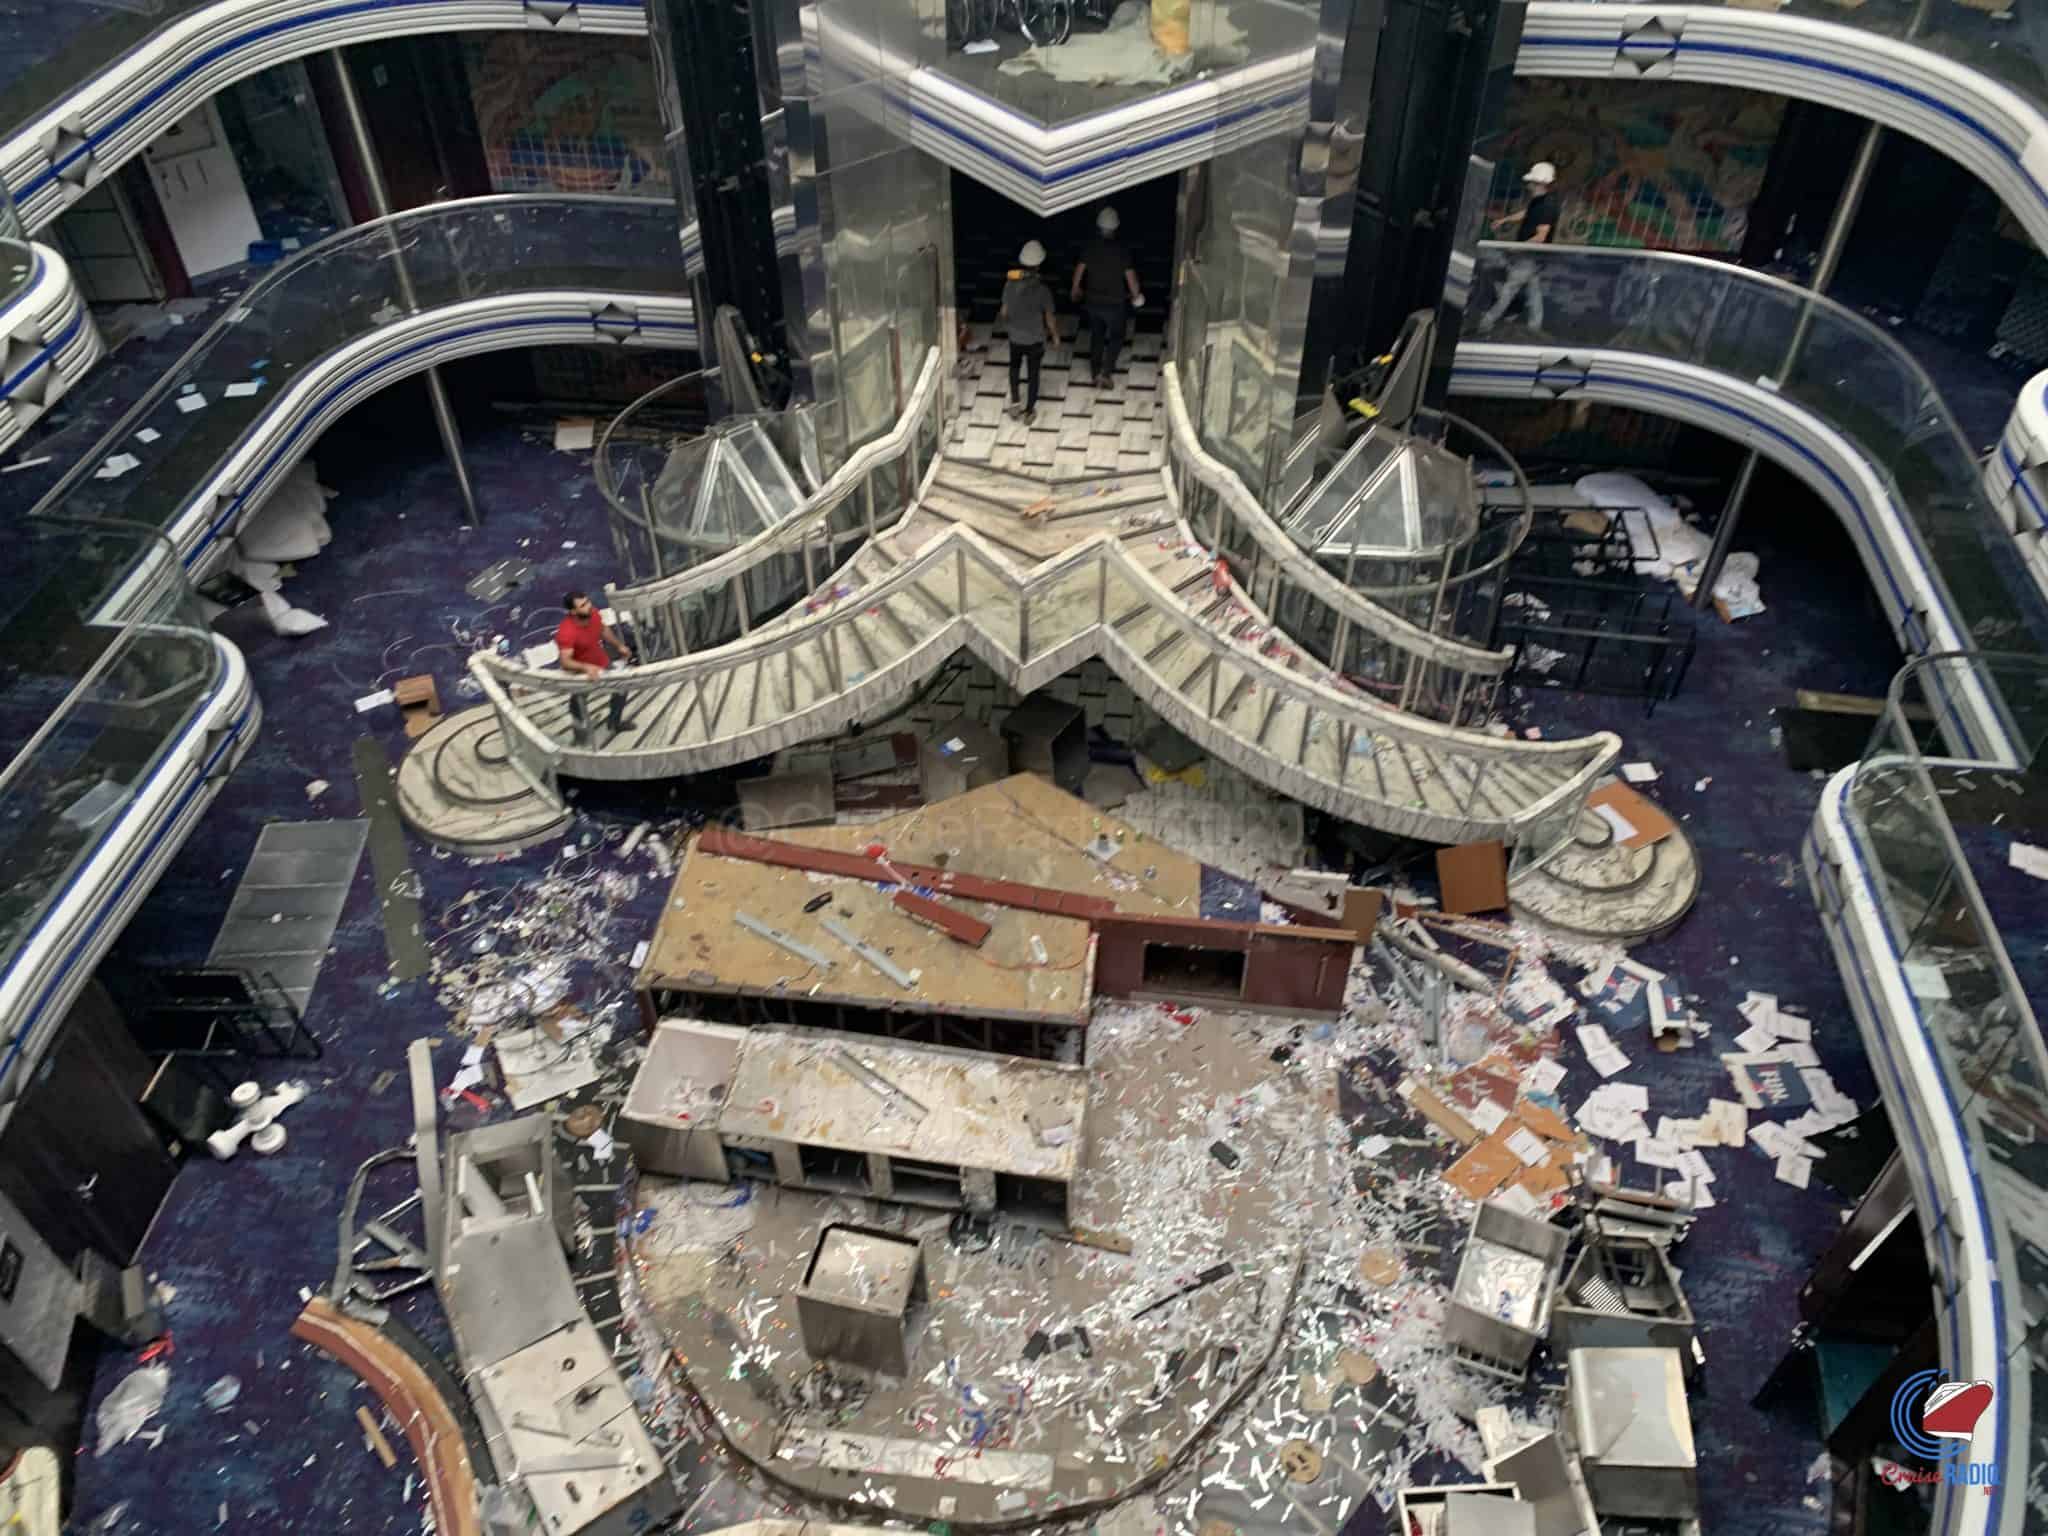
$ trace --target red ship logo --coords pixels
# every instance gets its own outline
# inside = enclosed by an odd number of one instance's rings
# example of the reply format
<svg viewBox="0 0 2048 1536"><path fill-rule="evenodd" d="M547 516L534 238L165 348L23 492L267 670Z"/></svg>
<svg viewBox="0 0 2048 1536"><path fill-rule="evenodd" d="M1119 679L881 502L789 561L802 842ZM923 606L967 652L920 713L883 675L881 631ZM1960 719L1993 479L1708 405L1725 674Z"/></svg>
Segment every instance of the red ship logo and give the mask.
<svg viewBox="0 0 2048 1536"><path fill-rule="evenodd" d="M1994 1390L1990 1381L1979 1380L1966 1382L1943 1382L1931 1389L1920 1410L1920 1429L1928 1436L1968 1441L1972 1438L1976 1425L1993 1400Z"/></svg>

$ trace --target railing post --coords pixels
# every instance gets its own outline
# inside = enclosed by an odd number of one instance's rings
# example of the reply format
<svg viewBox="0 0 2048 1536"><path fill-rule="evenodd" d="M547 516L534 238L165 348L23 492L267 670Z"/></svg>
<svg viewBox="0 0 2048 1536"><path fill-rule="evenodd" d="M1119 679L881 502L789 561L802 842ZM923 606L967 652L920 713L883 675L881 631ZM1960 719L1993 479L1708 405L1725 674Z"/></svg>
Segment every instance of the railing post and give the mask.
<svg viewBox="0 0 2048 1536"><path fill-rule="evenodd" d="M807 594L816 591L817 584L808 528L803 531L800 543L805 579L805 590Z"/></svg>
<svg viewBox="0 0 2048 1536"><path fill-rule="evenodd" d="M957 588L956 613L963 616L968 610L966 554L964 547L956 547L956 582Z"/></svg>
<svg viewBox="0 0 2048 1536"><path fill-rule="evenodd" d="M863 475L861 483L861 493L867 533L871 541L877 536L877 528L872 490L872 475Z"/></svg>
<svg viewBox="0 0 2048 1536"><path fill-rule="evenodd" d="M1470 815L1476 802L1477 795L1486 770L1493 759L1481 757L1477 762L1471 782L1461 812Z"/></svg>
<svg viewBox="0 0 2048 1536"><path fill-rule="evenodd" d="M1098 611L1097 626L1100 627L1107 623L1106 610L1108 562L1107 555L1098 559Z"/></svg>
<svg viewBox="0 0 2048 1536"><path fill-rule="evenodd" d="M1218 679L1221 668L1219 661L1213 661L1208 670L1208 703L1205 717L1213 721L1216 716Z"/></svg>
<svg viewBox="0 0 2048 1536"><path fill-rule="evenodd" d="M748 633L751 629L750 613L745 588L746 571L742 571L733 577L733 586L736 608L742 633Z"/></svg>
<svg viewBox="0 0 2048 1536"><path fill-rule="evenodd" d="M790 643L784 653L787 660L787 672L791 713L797 710L797 691L796 644Z"/></svg>

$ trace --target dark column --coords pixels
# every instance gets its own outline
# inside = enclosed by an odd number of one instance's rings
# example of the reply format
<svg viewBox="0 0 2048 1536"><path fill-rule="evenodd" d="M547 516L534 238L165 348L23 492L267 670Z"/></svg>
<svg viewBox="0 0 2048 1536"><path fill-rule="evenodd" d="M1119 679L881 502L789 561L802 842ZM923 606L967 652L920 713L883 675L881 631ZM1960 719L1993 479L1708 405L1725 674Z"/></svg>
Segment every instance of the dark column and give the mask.
<svg viewBox="0 0 2048 1536"><path fill-rule="evenodd" d="M1363 0L1353 9L1344 60L1346 78L1363 66L1371 70L1349 243L1341 290L1333 297L1330 329L1310 333L1335 336L1338 370L1344 372L1390 347L1410 312L1440 308L1475 142L1489 118L1497 122L1521 36L1522 0ZM1450 311L1450 325L1441 326L1426 400L1439 405L1447 392L1458 311Z"/></svg>
<svg viewBox="0 0 2048 1536"><path fill-rule="evenodd" d="M700 338L710 338L717 307L735 307L757 348L779 355L785 351L783 294L775 249L771 187L764 140L763 107L780 101L772 67L765 78L757 67L754 21L748 0L649 0L650 31L672 175L685 222L695 218L704 266L695 287Z"/></svg>

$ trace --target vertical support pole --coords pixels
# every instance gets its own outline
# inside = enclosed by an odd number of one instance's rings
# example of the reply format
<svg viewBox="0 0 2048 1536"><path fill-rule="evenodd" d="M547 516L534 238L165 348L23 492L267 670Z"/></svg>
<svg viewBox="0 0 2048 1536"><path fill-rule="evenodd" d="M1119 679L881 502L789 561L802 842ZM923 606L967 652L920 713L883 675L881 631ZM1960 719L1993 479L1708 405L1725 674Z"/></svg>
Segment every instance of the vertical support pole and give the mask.
<svg viewBox="0 0 2048 1536"><path fill-rule="evenodd" d="M367 125L343 49L332 50L335 77L370 197L380 219L384 220L394 274L408 312L417 313L420 306L398 235L389 222L393 211L378 154ZM437 367L430 367L424 372L430 407L463 504L464 521L473 528L481 522L452 406Z"/></svg>
<svg viewBox="0 0 2048 1536"><path fill-rule="evenodd" d="M743 635L751 631L751 622L746 590L746 573L742 571L734 576L732 584L736 609Z"/></svg>
<svg viewBox="0 0 2048 1536"><path fill-rule="evenodd" d="M1874 120L1866 125L1847 179L1822 244L1810 286L1815 295L1824 294L1838 268L1849 235L1853 227L1881 145L1884 129ZM1712 604L1713 591L1732 543L1759 457L1752 449L1743 461L1714 533L1693 598L1694 607L1703 610ZM1782 385L1797 362L1811 328L1816 305L1810 301L1802 307L1777 377ZM1927 8L1922 4L1908 35L1918 28Z"/></svg>
<svg viewBox="0 0 2048 1536"><path fill-rule="evenodd" d="M1098 572L1098 611L1097 626L1100 627L1107 623L1106 610L1108 563L1108 556L1099 557L1097 568Z"/></svg>

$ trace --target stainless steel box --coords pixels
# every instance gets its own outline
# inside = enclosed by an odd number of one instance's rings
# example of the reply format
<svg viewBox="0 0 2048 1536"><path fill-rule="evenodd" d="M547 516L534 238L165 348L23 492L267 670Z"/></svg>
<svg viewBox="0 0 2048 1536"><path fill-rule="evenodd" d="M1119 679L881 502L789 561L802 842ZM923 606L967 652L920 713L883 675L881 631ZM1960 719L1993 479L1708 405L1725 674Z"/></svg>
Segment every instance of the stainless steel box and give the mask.
<svg viewBox="0 0 2048 1536"><path fill-rule="evenodd" d="M698 1021L663 1020L657 1026L617 1121L617 1135L631 1148L640 1171L706 1181L731 1182L718 1124L746 1032L742 1027Z"/></svg>
<svg viewBox="0 0 2048 1536"><path fill-rule="evenodd" d="M1698 1515L1697 1463L1681 1363L1676 1351L1668 1348L1588 1348L1571 1350L1567 1358L1567 1398L1571 1427L1594 1508L1603 1515L1687 1519Z"/></svg>
<svg viewBox="0 0 2048 1536"><path fill-rule="evenodd" d="M1462 1256L1443 1326L1445 1337L1465 1362L1498 1375L1521 1379L1536 1343L1545 1335L1568 1236L1563 1230L1492 1203L1480 1205Z"/></svg>
<svg viewBox="0 0 2048 1536"><path fill-rule="evenodd" d="M1643 1238L1597 1237L1586 1242L1559 1289L1551 1319L1551 1342L1557 1354L1581 1348L1670 1348L1680 1352L1682 1363L1689 1363L1696 1322L1663 1248Z"/></svg>
<svg viewBox="0 0 2048 1536"><path fill-rule="evenodd" d="M836 1223L824 1227L796 1299L803 1345L814 1360L837 1360L896 1376L908 1376L912 1326L927 1297L921 1244L895 1233Z"/></svg>

